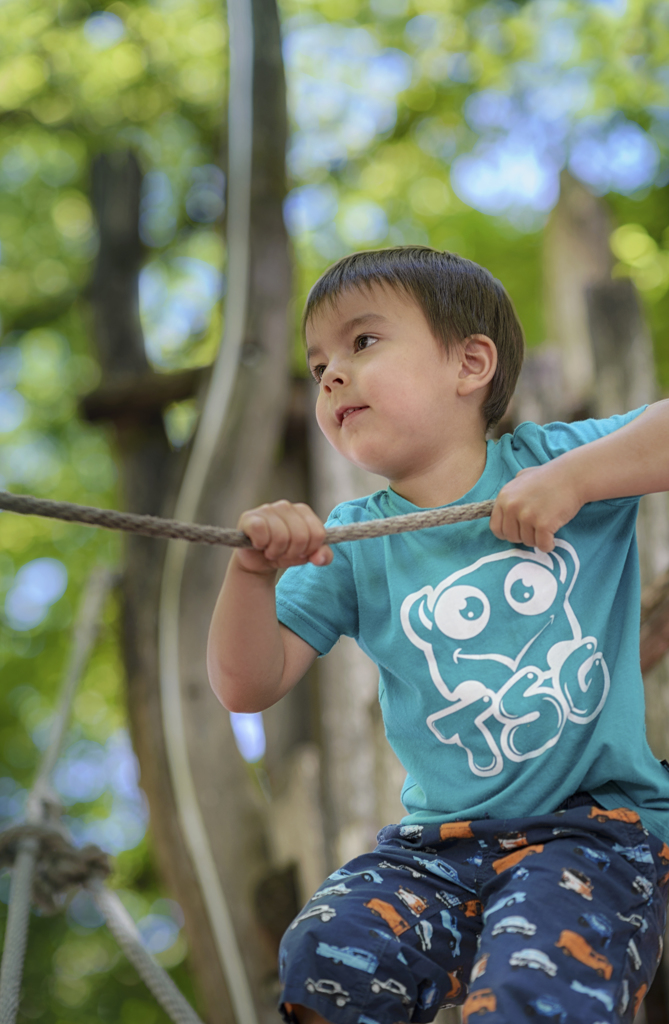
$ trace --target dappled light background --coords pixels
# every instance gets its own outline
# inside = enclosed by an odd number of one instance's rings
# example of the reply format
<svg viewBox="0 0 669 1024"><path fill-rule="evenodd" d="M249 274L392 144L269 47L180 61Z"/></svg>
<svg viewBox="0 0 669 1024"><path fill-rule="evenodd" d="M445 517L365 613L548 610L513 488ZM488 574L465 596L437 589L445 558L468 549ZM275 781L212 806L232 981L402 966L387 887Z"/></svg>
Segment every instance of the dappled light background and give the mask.
<svg viewBox="0 0 669 1024"><path fill-rule="evenodd" d="M532 346L543 342L541 239L565 169L611 205L616 275L632 276L646 303L663 388L669 392L669 104L669 6L650 0L489 0L283 0L281 7L291 126L285 218L294 245L299 310L309 285L326 265L352 249L416 242L450 249L488 265L510 290ZM132 146L144 170L140 225L145 260L140 278L140 309L149 363L162 373L211 363L220 338L226 284L224 138L227 62L225 12L215 0L6 0L0 7L0 487L96 505L118 505L117 473L106 433L77 419L77 400L98 383L87 291L98 243L90 199L90 164L98 153ZM84 528L1 514L0 530L0 826L20 819L38 758L44 748L79 595L92 565L119 563L119 538ZM54 783L76 842L96 842L115 856L115 884L145 941L190 994L181 909L160 889L152 864L146 807L126 726L116 607L112 602L76 704L75 717ZM26 1019L154 1024L165 1019L107 936L92 902L80 893L60 917L41 922L28 951ZM241 756L260 774L265 747L261 715L235 715L232 722ZM197 423L197 403L185 400L165 411L167 435L176 449L187 443ZM294 373L306 373L295 329ZM0 876L0 900L7 902L8 875Z"/></svg>

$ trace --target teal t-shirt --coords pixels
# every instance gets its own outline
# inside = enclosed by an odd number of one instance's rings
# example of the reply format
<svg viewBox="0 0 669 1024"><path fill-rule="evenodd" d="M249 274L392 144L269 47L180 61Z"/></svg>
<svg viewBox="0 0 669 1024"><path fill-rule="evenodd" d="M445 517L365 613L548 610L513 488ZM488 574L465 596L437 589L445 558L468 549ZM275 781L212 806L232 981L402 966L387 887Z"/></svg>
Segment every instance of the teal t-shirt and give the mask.
<svg viewBox="0 0 669 1024"><path fill-rule="evenodd" d="M401 795L409 823L534 815L553 811L569 794L586 789L607 809L624 806L637 810L646 828L669 842L669 773L654 757L646 741L643 686L639 663L640 587L635 531L638 497L588 503L558 534L551 554L496 539L486 519L336 545L332 564L326 567L302 566L286 570L277 587L278 619L324 655L342 634L353 637L380 669L379 695L387 738L408 773ZM485 470L473 488L454 505L491 499L521 469L542 464L571 449L615 431L643 411L624 416L542 426L527 422L488 446ZM334 508L327 525L344 524L416 511L416 507L389 488Z"/></svg>

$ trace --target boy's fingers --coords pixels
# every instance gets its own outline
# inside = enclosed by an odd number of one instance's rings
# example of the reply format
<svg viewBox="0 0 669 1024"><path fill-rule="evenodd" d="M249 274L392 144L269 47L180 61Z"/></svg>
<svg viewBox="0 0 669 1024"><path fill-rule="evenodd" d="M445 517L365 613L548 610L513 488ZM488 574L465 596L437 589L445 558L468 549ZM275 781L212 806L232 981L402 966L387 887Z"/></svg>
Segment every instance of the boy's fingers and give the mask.
<svg viewBox="0 0 669 1024"><path fill-rule="evenodd" d="M520 523L520 537L523 544L529 547L534 547L536 543L536 532L534 526L530 524L524 524Z"/></svg>
<svg viewBox="0 0 669 1024"><path fill-rule="evenodd" d="M264 515L254 511L245 513L240 518L238 524L238 528L244 532L252 542L254 547L258 550L263 550L269 542L271 535L269 525Z"/></svg>
<svg viewBox="0 0 669 1024"><path fill-rule="evenodd" d="M549 529L540 529L536 531L536 545L541 551L548 552L552 551L555 546L554 535Z"/></svg>
<svg viewBox="0 0 669 1024"><path fill-rule="evenodd" d="M317 566L323 566L331 563L334 556L331 548L327 545L323 545L313 554L309 557L308 561Z"/></svg>
<svg viewBox="0 0 669 1024"><path fill-rule="evenodd" d="M311 541L309 525L298 507L286 503L277 508L277 513L287 533L287 542L280 553L285 558L301 558L310 553Z"/></svg>
<svg viewBox="0 0 669 1024"><path fill-rule="evenodd" d="M269 542L264 550L265 555L268 559L275 560L285 555L291 544L291 529L281 514L272 508L267 514L268 521L270 532L270 538Z"/></svg>

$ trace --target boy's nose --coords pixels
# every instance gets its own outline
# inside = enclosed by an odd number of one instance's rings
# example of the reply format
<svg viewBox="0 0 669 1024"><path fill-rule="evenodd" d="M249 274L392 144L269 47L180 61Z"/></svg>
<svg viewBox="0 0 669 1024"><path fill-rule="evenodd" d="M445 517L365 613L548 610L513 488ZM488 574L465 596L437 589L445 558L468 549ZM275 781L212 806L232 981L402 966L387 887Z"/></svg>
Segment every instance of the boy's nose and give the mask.
<svg viewBox="0 0 669 1024"><path fill-rule="evenodd" d="M323 389L330 394L334 388L345 385L348 381L348 377L341 367L332 366L327 368L324 372L322 378Z"/></svg>

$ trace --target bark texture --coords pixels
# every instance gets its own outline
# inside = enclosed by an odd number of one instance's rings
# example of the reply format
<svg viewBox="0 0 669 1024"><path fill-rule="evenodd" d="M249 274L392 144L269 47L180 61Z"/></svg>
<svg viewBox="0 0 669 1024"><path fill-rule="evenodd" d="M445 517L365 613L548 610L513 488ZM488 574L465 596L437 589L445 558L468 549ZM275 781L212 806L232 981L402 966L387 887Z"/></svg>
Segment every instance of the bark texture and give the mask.
<svg viewBox="0 0 669 1024"><path fill-rule="evenodd" d="M612 224L606 205L564 173L562 177L562 192L547 231L545 255L547 303L550 344L530 354L518 396L517 421L528 417L544 423L556 418L570 420L589 415L604 417L631 410L658 398L651 340L632 281L611 278L612 260L608 240ZM669 744L669 672L659 650L666 627L663 615L663 589L659 582L653 593L645 591L646 619L641 639L649 743L657 757L665 757ZM666 569L669 559L669 507L666 494L646 495L639 504L638 535L642 585L647 585ZM666 963L662 963L642 1008L649 1021L666 1021L669 1016Z"/></svg>
<svg viewBox="0 0 669 1024"><path fill-rule="evenodd" d="M274 0L253 0L254 36L254 132L249 319L229 415L199 512L202 521L233 524L242 510L265 499L289 401L287 312L291 293L290 256L282 215L285 184L286 111L278 16ZM210 692L204 660L208 624L229 553L192 548L187 562L181 604L181 670L187 735L198 794L261 1022L276 1021L275 935L294 916L296 901L293 867L277 871L271 857L266 800L257 775L244 763L235 745L228 715ZM110 419L114 424L125 508L144 513L171 515L183 459L171 450L163 429L162 410L169 402L190 396L203 382L203 373L157 375L148 367L139 317L138 274L143 254L137 233L141 172L133 155L124 153L99 158L93 172L93 198L100 229L100 251L91 293L96 344L103 372L101 386L85 403L83 412L93 419ZM206 914L206 894L199 890L178 823L165 752L159 693L157 617L165 544L133 536L126 541L123 592L124 643L131 728L151 812L151 827L160 871L185 912L193 970L210 1024L233 1024L234 1018Z"/></svg>

